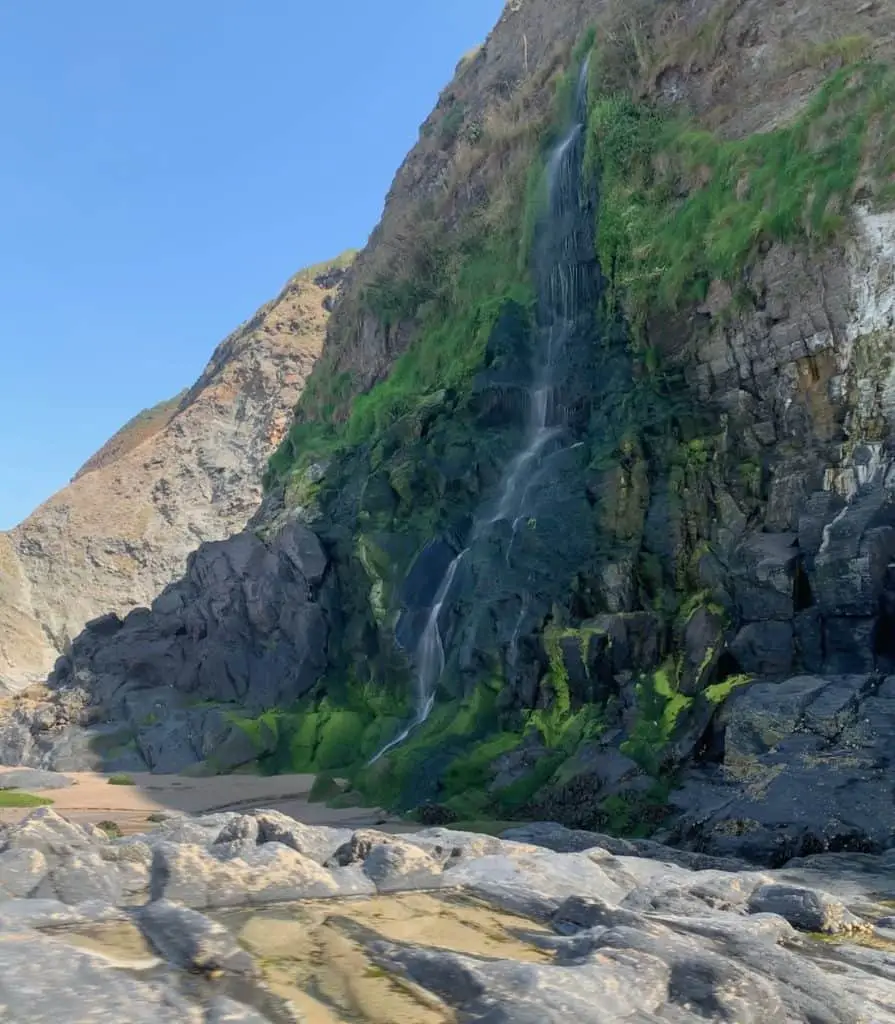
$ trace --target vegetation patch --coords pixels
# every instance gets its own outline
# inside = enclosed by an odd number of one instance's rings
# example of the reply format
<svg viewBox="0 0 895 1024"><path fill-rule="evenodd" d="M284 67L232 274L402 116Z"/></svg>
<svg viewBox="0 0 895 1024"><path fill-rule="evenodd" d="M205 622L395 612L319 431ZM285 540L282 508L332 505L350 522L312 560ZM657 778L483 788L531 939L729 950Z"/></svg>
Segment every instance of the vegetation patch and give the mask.
<svg viewBox="0 0 895 1024"><path fill-rule="evenodd" d="M687 120L668 116L652 105L623 93L607 94L600 89L599 61L595 58L587 140L587 168L600 182L601 198L597 231L599 260L634 327L642 328L647 317L705 297L712 280L736 282L765 242L828 243L840 234L860 185L872 184L877 204L889 205L895 197L892 174L895 169L895 73L886 65L868 62L847 65L831 76L793 125L735 140L725 140Z"/></svg>
<svg viewBox="0 0 895 1024"><path fill-rule="evenodd" d="M705 699L714 704L721 704L725 702L735 690L752 682L755 677L744 674L739 674L731 677L706 688L702 695Z"/></svg>
<svg viewBox="0 0 895 1024"><path fill-rule="evenodd" d="M122 786L132 786L136 785L135 780L130 775L121 773L123 774L114 774L109 777L108 782L109 785Z"/></svg>
<svg viewBox="0 0 895 1024"><path fill-rule="evenodd" d="M693 699L679 692L676 668L673 662L668 662L652 674L644 676L636 685L637 718L628 738L620 746L621 751L639 764L650 774L658 775L662 765L663 757L675 731L679 718L693 703Z"/></svg>
<svg viewBox="0 0 895 1024"><path fill-rule="evenodd" d="M32 794L24 791L7 789L9 790L0 790L0 808L30 808L51 805L54 801L49 798Z"/></svg>
<svg viewBox="0 0 895 1024"><path fill-rule="evenodd" d="M601 803L595 826L612 835L634 838L648 838L668 816L668 798L671 788L670 779L656 781L650 789L643 793L623 793L610 796Z"/></svg>
<svg viewBox="0 0 895 1024"><path fill-rule="evenodd" d="M228 716L231 723L248 736L258 756L257 765L259 773L270 775L289 773L330 772L334 769L356 768L364 764L396 731L409 714L406 696L394 694L369 682L361 683L352 677L346 682L330 676L321 684L320 691L327 696L309 698L288 709L273 708L253 718L232 711Z"/></svg>

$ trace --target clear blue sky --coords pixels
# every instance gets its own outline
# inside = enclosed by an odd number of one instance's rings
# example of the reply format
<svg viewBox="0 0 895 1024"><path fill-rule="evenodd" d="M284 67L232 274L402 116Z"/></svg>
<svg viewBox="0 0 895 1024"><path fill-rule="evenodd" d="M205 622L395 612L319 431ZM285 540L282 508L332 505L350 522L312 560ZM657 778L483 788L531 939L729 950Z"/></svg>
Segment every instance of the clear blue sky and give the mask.
<svg viewBox="0 0 895 1024"><path fill-rule="evenodd" d="M462 54L484 38L503 8L503 0L21 0L0 0L0 421L0 529L11 526L67 481L85 459L136 412L180 391L198 376L218 341L274 294L296 269L364 243L376 222L393 175Z"/></svg>

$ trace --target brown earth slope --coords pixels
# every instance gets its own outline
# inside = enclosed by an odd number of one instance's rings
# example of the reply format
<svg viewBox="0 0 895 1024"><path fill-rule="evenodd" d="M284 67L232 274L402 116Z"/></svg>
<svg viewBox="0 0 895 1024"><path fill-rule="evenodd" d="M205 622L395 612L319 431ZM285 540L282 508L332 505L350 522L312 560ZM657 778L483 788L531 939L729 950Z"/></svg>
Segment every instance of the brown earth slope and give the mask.
<svg viewBox="0 0 895 1024"><path fill-rule="evenodd" d="M263 307L218 347L201 377L188 392L136 417L87 462L69 486L56 494L13 530L0 534L0 682L17 684L45 676L59 654L89 619L109 611L124 612L149 601L183 570L186 556L203 541L221 539L242 528L259 501L263 468L290 421L292 409L319 353L344 260L298 272L276 299Z"/></svg>

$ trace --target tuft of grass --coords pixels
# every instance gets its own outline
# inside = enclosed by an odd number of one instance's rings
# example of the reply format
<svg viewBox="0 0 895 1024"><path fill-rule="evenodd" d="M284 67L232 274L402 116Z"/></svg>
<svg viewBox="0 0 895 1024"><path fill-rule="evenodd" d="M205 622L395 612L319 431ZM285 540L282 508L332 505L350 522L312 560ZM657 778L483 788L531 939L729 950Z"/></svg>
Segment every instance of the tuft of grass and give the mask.
<svg viewBox="0 0 895 1024"><path fill-rule="evenodd" d="M105 833L110 838L120 838L123 834L121 827L114 821L110 820L104 820L97 823L96 827Z"/></svg>
<svg viewBox="0 0 895 1024"><path fill-rule="evenodd" d="M107 784L119 786L132 786L136 785L135 781L129 774L119 773L109 777Z"/></svg>
<svg viewBox="0 0 895 1024"><path fill-rule="evenodd" d="M787 61L787 69L794 72L807 68L824 68L837 61L847 64L854 64L868 57L873 47L873 41L867 34L852 34L821 42L807 43L796 48Z"/></svg>
<svg viewBox="0 0 895 1024"><path fill-rule="evenodd" d="M51 805L54 802L50 798L39 796L24 791L16 790L0 790L0 808L27 808Z"/></svg>

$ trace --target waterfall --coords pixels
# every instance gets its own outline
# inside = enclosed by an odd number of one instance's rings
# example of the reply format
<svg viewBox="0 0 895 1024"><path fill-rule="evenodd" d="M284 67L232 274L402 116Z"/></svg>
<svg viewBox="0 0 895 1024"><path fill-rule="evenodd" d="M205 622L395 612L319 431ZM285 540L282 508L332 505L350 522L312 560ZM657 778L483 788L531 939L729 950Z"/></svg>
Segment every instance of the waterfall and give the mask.
<svg viewBox="0 0 895 1024"><path fill-rule="evenodd" d="M551 152L546 165L547 210L541 228L534 268L538 295L538 342L528 406L528 421L523 445L502 476L496 499L476 514L469 544L450 562L433 599L426 623L413 654L415 681L415 707L412 721L370 760L371 765L400 744L428 719L445 665L444 642L439 621L460 567L471 546L499 522L509 521L514 534L526 512L526 499L537 476L538 466L552 446L563 444L565 417L557 377L557 361L591 295L583 268L582 246L587 244L579 236L578 223L581 211L581 172L587 110L587 61L579 73L572 126ZM515 634L522 625L524 608Z"/></svg>

